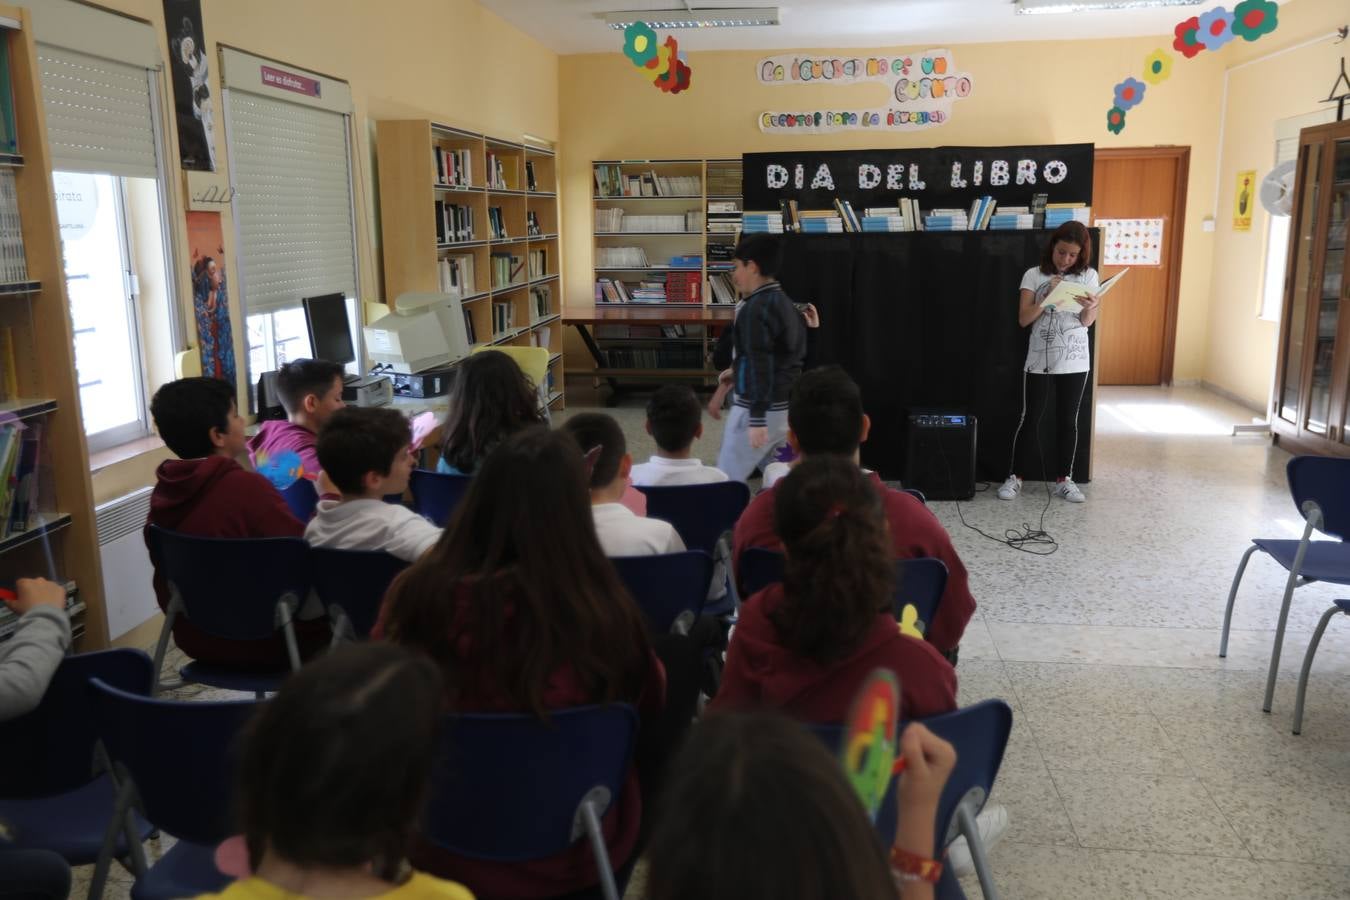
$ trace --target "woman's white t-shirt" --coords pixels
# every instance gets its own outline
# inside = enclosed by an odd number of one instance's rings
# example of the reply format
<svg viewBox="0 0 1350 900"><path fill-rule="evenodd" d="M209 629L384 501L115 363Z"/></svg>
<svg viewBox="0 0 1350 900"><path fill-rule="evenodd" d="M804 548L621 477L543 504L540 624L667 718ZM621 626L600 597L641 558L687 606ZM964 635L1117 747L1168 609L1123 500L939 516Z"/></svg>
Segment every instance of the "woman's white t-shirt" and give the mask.
<svg viewBox="0 0 1350 900"><path fill-rule="evenodd" d="M1090 368L1088 334L1077 313L1046 309L1032 325L1024 372L1044 374L1070 374L1087 372ZM1050 293L1053 276L1044 274L1038 266L1026 270L1019 289L1032 291L1038 304ZM1063 276L1064 280L1082 284L1095 293L1099 286L1099 276L1095 269L1088 267L1080 273Z"/></svg>

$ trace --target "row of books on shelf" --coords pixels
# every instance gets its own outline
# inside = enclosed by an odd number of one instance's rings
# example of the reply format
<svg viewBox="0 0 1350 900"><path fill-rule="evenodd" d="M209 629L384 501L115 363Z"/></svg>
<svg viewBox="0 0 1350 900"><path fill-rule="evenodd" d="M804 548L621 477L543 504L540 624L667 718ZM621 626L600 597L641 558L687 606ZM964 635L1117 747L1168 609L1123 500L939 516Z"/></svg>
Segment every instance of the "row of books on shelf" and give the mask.
<svg viewBox="0 0 1350 900"><path fill-rule="evenodd" d="M474 260L473 255L455 255L444 257L438 261L439 285L441 292L460 298L477 293Z"/></svg>
<svg viewBox="0 0 1350 900"><path fill-rule="evenodd" d="M595 252L596 266L605 267L640 268L649 266L648 258L644 249L640 247L596 247Z"/></svg>
<svg viewBox="0 0 1350 900"><path fill-rule="evenodd" d="M65 582L64 586L66 594L65 609L68 616L72 618L85 610L85 604L80 600L77 584L73 580ZM7 607L0 606L0 641L9 640L17 629L20 616Z"/></svg>
<svg viewBox="0 0 1350 900"><path fill-rule="evenodd" d="M537 211L530 210L526 214L526 220L527 236L532 237L541 237L543 233Z"/></svg>
<svg viewBox="0 0 1350 900"><path fill-rule="evenodd" d="M728 164L708 165L707 170L707 192L709 196L738 196L742 195L743 172L740 162Z"/></svg>
<svg viewBox="0 0 1350 900"><path fill-rule="evenodd" d="M731 241L709 241L706 246L709 265L719 263L731 263L734 259L735 243ZM732 233L731 237L736 237L737 233Z"/></svg>
<svg viewBox="0 0 1350 900"><path fill-rule="evenodd" d="M494 240L505 240L509 237L504 218L503 212L501 207L488 207L488 214L489 224L491 235Z"/></svg>
<svg viewBox="0 0 1350 900"><path fill-rule="evenodd" d="M739 201L709 201L707 205L707 230L709 234L718 233L727 233L732 234L741 230L742 216Z"/></svg>
<svg viewBox="0 0 1350 900"><path fill-rule="evenodd" d="M848 200L836 199L833 209L800 211L795 200L782 200L777 211L745 211L742 216L742 230L746 233L828 233L934 231L1027 230L1039 227L1054 228L1067 221L1090 222L1091 208L1082 202L1046 203L1044 194L1037 194L1031 206L1001 206L990 195L975 199L968 210L960 208L937 208L924 212L913 198L900 197L895 207L868 207L860 217Z"/></svg>
<svg viewBox="0 0 1350 900"><path fill-rule="evenodd" d="M0 538L27 531L35 526L38 504L38 472L43 436L43 422L10 422L0 427Z"/></svg>
<svg viewBox="0 0 1350 900"><path fill-rule="evenodd" d="M529 290L532 315L534 320L542 319L552 314L552 292L549 286L536 286Z"/></svg>
<svg viewBox="0 0 1350 900"><path fill-rule="evenodd" d="M0 173L0 282L7 283L27 281L28 277L14 173L13 169L2 169ZM0 110L0 121L5 118Z"/></svg>
<svg viewBox="0 0 1350 900"><path fill-rule="evenodd" d="M533 161L527 160L525 163L526 187L528 191L534 192L539 190L536 175L535 165Z"/></svg>
<svg viewBox="0 0 1350 900"><path fill-rule="evenodd" d="M689 210L682 214L650 214L632 215L619 208L595 210L595 233L644 233L689 231L698 233L703 227L703 213L698 210Z"/></svg>
<svg viewBox="0 0 1350 900"><path fill-rule="evenodd" d="M548 259L547 249L540 248L527 251L529 279L535 279L544 277L549 274L547 258Z"/></svg>
<svg viewBox="0 0 1350 900"><path fill-rule="evenodd" d="M607 364L610 368L631 368L654 369L668 368L685 369L703 369L707 366L701 344L690 344L683 346L654 346L648 347L634 346L610 347L603 350Z"/></svg>
<svg viewBox="0 0 1350 900"><path fill-rule="evenodd" d="M523 257L507 252L495 252L490 255L490 260L494 290L517 283L525 269L526 261Z"/></svg>
<svg viewBox="0 0 1350 900"><path fill-rule="evenodd" d="M468 149L454 149L434 146L433 151L436 167L438 184L460 187L472 186L472 151Z"/></svg>
<svg viewBox="0 0 1350 900"><path fill-rule="evenodd" d="M702 340L705 335L704 325L667 324L661 325L633 325L597 324L594 328L594 335L597 340L624 340L687 339Z"/></svg>
<svg viewBox="0 0 1350 900"><path fill-rule="evenodd" d="M475 239L474 210L471 206L435 200L436 230L437 243L445 243L471 241Z"/></svg>
<svg viewBox="0 0 1350 900"><path fill-rule="evenodd" d="M489 150L486 154L487 184L488 188L494 190L513 190L506 179L505 171L506 161L494 152Z"/></svg>
<svg viewBox="0 0 1350 900"><path fill-rule="evenodd" d="M715 273L708 276L709 295L712 303L734 305L738 300L738 294L729 274L721 273Z"/></svg>
<svg viewBox="0 0 1350 900"><path fill-rule="evenodd" d="M617 197L624 196L635 197L692 196L699 195L702 190L701 178L697 175L689 176L658 175L654 170L644 173L632 174L624 173L619 165L598 164L593 168L597 195L604 197Z"/></svg>
<svg viewBox="0 0 1350 900"><path fill-rule="evenodd" d="M516 326L515 304L511 302L492 302L492 328L494 336L514 330Z"/></svg>
<svg viewBox="0 0 1350 900"><path fill-rule="evenodd" d="M666 303L697 304L702 302L702 278L698 271L684 272L668 272L634 282L626 282L620 279L602 278L596 280L594 298L596 303L640 303L653 304Z"/></svg>

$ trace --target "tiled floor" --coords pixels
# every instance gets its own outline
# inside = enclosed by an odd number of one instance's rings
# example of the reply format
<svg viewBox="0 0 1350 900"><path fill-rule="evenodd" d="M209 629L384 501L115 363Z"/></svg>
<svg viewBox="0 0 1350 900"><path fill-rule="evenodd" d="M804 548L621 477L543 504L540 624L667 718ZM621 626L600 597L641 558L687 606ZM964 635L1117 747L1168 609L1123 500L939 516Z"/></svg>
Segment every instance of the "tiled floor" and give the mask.
<svg viewBox="0 0 1350 900"><path fill-rule="evenodd" d="M1052 556L1034 557L986 540L960 524L956 503L933 503L967 563L979 609L963 642L958 671L962 703L1000 696L1014 707L1014 729L993 798L1010 810L1012 826L991 859L1004 898L1350 898L1350 621L1333 622L1314 667L1302 737L1289 734L1296 674L1312 628L1336 592L1317 584L1296 593L1272 715L1259 709L1284 573L1267 559L1254 558L1237 602L1229 657L1216 656L1224 603L1235 565L1251 536L1297 536L1301 525L1284 483L1286 455L1261 439L1229 437L1231 424L1250 422L1250 413L1197 388L1155 389L1106 388L1099 392L1095 470L1086 505L1051 504L1044 526L1061 544ZM989 490L960 508L967 521L992 534L1038 521L1045 497L1030 483L1019 500L1002 503ZM639 395L614 409L639 460L650 454ZM721 425L710 421L699 450L705 461L715 460ZM568 385L572 411L590 406ZM128 889L123 875L108 893L120 897Z"/></svg>

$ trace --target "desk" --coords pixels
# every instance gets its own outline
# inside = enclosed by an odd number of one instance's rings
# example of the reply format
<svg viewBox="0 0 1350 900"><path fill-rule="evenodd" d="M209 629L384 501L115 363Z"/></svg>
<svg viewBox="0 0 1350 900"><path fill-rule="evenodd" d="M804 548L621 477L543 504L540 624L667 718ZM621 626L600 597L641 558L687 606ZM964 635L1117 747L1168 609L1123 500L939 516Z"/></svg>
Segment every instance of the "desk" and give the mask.
<svg viewBox="0 0 1350 900"><path fill-rule="evenodd" d="M734 317L733 306L674 307L661 304L627 304L609 305L592 303L568 306L563 312L563 324L574 326L596 364L593 374L596 378L605 378L612 392L607 402L613 406L624 388L619 379L684 379L701 381L716 377L718 373L706 365L715 337L712 329L730 324ZM612 366L590 330L595 325L679 326L700 326L703 330L698 347L698 358L704 361L700 367L634 367ZM656 349L680 339L652 339L648 339ZM690 338L684 342L693 346L695 339Z"/></svg>

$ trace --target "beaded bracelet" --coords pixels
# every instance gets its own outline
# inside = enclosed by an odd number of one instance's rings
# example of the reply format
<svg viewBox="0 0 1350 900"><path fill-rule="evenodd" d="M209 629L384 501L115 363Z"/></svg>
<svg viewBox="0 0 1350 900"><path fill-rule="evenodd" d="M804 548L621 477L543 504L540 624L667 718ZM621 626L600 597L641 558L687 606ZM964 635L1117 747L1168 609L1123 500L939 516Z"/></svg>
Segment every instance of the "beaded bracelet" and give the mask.
<svg viewBox="0 0 1350 900"><path fill-rule="evenodd" d="M924 857L894 845L889 852L889 862L894 874L902 881L917 881L936 883L942 875L943 865L940 861Z"/></svg>

